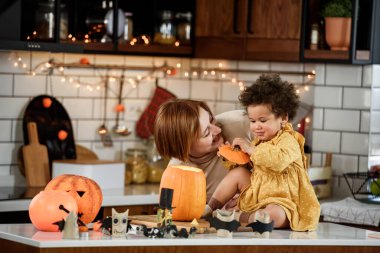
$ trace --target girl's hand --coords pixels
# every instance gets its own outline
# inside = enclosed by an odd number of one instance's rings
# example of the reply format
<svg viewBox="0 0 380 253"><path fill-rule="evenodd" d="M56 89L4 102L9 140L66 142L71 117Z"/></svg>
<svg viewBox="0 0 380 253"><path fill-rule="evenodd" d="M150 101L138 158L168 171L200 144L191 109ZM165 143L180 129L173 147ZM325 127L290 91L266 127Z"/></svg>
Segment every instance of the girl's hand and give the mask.
<svg viewBox="0 0 380 253"><path fill-rule="evenodd" d="M254 147L250 145L252 144L246 140L242 138L235 138L232 143L232 146L239 146L241 150L250 155L254 152Z"/></svg>

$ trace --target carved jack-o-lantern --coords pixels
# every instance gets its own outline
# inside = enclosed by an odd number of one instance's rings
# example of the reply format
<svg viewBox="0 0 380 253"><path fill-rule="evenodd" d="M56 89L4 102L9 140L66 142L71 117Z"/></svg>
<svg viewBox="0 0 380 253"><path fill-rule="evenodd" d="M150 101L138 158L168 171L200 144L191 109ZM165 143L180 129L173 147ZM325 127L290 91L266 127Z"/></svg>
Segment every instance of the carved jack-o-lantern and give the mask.
<svg viewBox="0 0 380 253"><path fill-rule="evenodd" d="M47 231L54 232L59 231L59 227L58 222L60 222L66 218L70 211L77 213L78 209L77 204L74 198L68 193L63 191L55 190L46 190L42 191L33 198L29 206L29 216L34 226L38 229L43 231Z"/></svg>
<svg viewBox="0 0 380 253"><path fill-rule="evenodd" d="M62 190L68 192L73 196L77 203L78 207L78 217L83 223L87 224L93 221L96 216L100 210L103 198L101 190L98 184L93 180L84 176L65 174L54 178L49 182L45 188L45 190Z"/></svg>

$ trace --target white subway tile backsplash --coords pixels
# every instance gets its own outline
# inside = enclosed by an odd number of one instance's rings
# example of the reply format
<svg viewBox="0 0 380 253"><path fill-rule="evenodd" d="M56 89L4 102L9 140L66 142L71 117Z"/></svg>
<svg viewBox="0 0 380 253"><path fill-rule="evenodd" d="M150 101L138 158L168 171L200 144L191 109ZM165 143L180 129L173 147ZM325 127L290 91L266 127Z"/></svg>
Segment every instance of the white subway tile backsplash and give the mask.
<svg viewBox="0 0 380 253"><path fill-rule="evenodd" d="M78 89L74 84L69 82L69 80L64 79L63 80L61 76L52 76L51 79L51 86L52 87L48 86L48 90L52 89L51 95L56 96L76 97L78 94Z"/></svg>
<svg viewBox="0 0 380 253"><path fill-rule="evenodd" d="M311 166L322 166L322 153L316 152L312 152L311 159Z"/></svg>
<svg viewBox="0 0 380 253"><path fill-rule="evenodd" d="M152 79L148 80L144 80L139 83L136 88L128 84L125 88L125 93L123 98L127 100L131 98L150 98L153 96L155 89L155 79ZM159 81L158 85L163 87L166 88L164 84L163 86L160 78Z"/></svg>
<svg viewBox="0 0 380 253"><path fill-rule="evenodd" d="M351 133L344 133L343 131L342 136L342 145L341 152L345 154L362 155L366 155L368 154L369 146L369 135L367 134Z"/></svg>
<svg viewBox="0 0 380 253"><path fill-rule="evenodd" d="M220 114L220 113L232 110L236 110L236 103L230 102L232 103L224 102L217 102L219 103L215 103L214 110L214 114Z"/></svg>
<svg viewBox="0 0 380 253"><path fill-rule="evenodd" d="M340 151L340 134L341 133L337 132L314 130L313 132L312 139L313 140L312 144L312 148L313 152L318 151L322 152L326 152L339 153Z"/></svg>
<svg viewBox="0 0 380 253"><path fill-rule="evenodd" d="M374 65L372 65L372 72L373 76L372 81L372 87L380 88L380 65L378 64Z"/></svg>
<svg viewBox="0 0 380 253"><path fill-rule="evenodd" d="M358 170L358 156L343 155L337 154L333 154L332 161L332 166L333 174L336 175L343 175L344 173L348 173L357 172Z"/></svg>
<svg viewBox="0 0 380 253"><path fill-rule="evenodd" d="M371 113L368 111L361 111L360 131L361 132L369 132L370 130L370 122L372 122L371 117ZM377 115L379 116L375 116L374 115L373 120L378 122L379 125L380 123L380 114ZM374 113L373 111L372 113ZM379 129L380 131L380 128Z"/></svg>
<svg viewBox="0 0 380 253"><path fill-rule="evenodd" d="M0 120L0 130L1 128L0 135L0 139L1 143L3 141L7 142L11 141L12 135L11 137L12 131L12 121L8 120Z"/></svg>
<svg viewBox="0 0 380 253"><path fill-rule="evenodd" d="M380 88L373 88L372 91L371 104L371 108L375 110L380 110Z"/></svg>
<svg viewBox="0 0 380 253"><path fill-rule="evenodd" d="M221 60L208 59L206 62L206 67L212 69L221 69L219 70L228 69L237 69L238 63L237 61Z"/></svg>
<svg viewBox="0 0 380 253"><path fill-rule="evenodd" d="M134 66L147 67L151 67L155 66L155 64L154 57L148 56L129 56L129 55L125 57L125 65L128 66ZM163 64L160 62L158 62L158 65Z"/></svg>
<svg viewBox="0 0 380 253"><path fill-rule="evenodd" d="M359 131L360 119L360 112L358 111L348 110L344 110L326 109L325 111L324 124L324 129L329 130L353 131Z"/></svg>
<svg viewBox="0 0 380 253"><path fill-rule="evenodd" d="M207 81L202 80L198 80L196 81L192 81L191 84L191 91L190 98L194 99L209 100L213 101L220 99L221 87L221 82Z"/></svg>
<svg viewBox="0 0 380 253"><path fill-rule="evenodd" d="M71 98L64 98L63 101L63 105L72 120L75 119L88 119L92 118L93 114L93 99L79 98L75 99Z"/></svg>
<svg viewBox="0 0 380 253"><path fill-rule="evenodd" d="M368 165L368 156L360 156L359 159L359 172L367 172L369 168Z"/></svg>
<svg viewBox="0 0 380 253"><path fill-rule="evenodd" d="M20 146L20 145L14 143L8 142L10 143L0 143L0 164L9 164L16 163L16 157L17 151Z"/></svg>
<svg viewBox="0 0 380 253"><path fill-rule="evenodd" d="M4 176L6 176L10 174L10 166L8 165L4 166L0 165L0 176L6 175Z"/></svg>
<svg viewBox="0 0 380 253"><path fill-rule="evenodd" d="M371 113L371 117L369 125L370 125L370 132L373 133L380 133L380 111L372 111Z"/></svg>
<svg viewBox="0 0 380 253"><path fill-rule="evenodd" d="M102 65L114 65L121 66L125 65L126 61L126 57L121 55L102 55L98 54L96 55L95 56L95 64Z"/></svg>
<svg viewBox="0 0 380 253"><path fill-rule="evenodd" d="M48 93L47 92L47 80L46 76L40 76L42 75L37 76L21 75L15 75L14 80L14 95L17 96L35 96Z"/></svg>
<svg viewBox="0 0 380 253"><path fill-rule="evenodd" d="M313 129L322 129L323 127L323 119L324 111L323 109L315 108L313 111L313 118L312 125Z"/></svg>
<svg viewBox="0 0 380 253"><path fill-rule="evenodd" d="M304 85L306 86L302 86L299 88L300 92L298 95L300 96L300 101L307 104L312 105L314 104L314 86L312 85Z"/></svg>
<svg viewBox="0 0 380 253"><path fill-rule="evenodd" d="M314 91L315 91L314 98L314 106L318 107L339 108L342 106L343 87L327 87L315 86Z"/></svg>
<svg viewBox="0 0 380 253"><path fill-rule="evenodd" d="M225 82L223 82L222 85L222 94L221 99L224 100L231 101L235 102L238 101L238 98L241 92L237 83Z"/></svg>
<svg viewBox="0 0 380 253"><path fill-rule="evenodd" d="M81 77L79 78L80 86L78 89L78 95L81 97L100 97L103 91L104 83L100 77ZM72 86L74 85L72 85L71 89L73 89L77 88Z"/></svg>
<svg viewBox="0 0 380 253"><path fill-rule="evenodd" d="M13 75L7 74L0 74L0 97L3 96L11 96L13 93Z"/></svg>
<svg viewBox="0 0 380 253"><path fill-rule="evenodd" d="M179 98L188 98L190 93L190 81L186 79L185 80L177 79L168 79L167 82L166 88L172 93Z"/></svg>
<svg viewBox="0 0 380 253"><path fill-rule="evenodd" d="M78 122L78 126L76 134L76 141L90 141L94 140L98 138L98 133L97 131L99 127L103 124L103 122L98 120L82 120ZM109 124L109 130L111 130L111 126Z"/></svg>
<svg viewBox="0 0 380 253"><path fill-rule="evenodd" d="M309 69L307 66L305 69L306 71L310 71L315 70L315 75L314 84L321 85L325 85L325 73L326 65L324 64L315 64L315 67L313 69Z"/></svg>
<svg viewBox="0 0 380 253"><path fill-rule="evenodd" d="M14 52L0 51L0 73L25 73L25 69L19 66L15 67L13 64L17 62L20 65L18 60L19 56L23 63L27 64L28 69L29 67L29 58L30 60L29 54L24 53L20 51L21 52Z"/></svg>
<svg viewBox="0 0 380 253"><path fill-rule="evenodd" d="M270 70L275 71L281 72L282 71L290 71L299 72L303 71L304 67L302 63L287 63L275 62L271 62L270 65Z"/></svg>
<svg viewBox="0 0 380 253"><path fill-rule="evenodd" d="M250 61L239 61L237 67L238 69L245 70L250 70L261 71L264 73L270 71L270 63L268 62L262 62L254 61L256 62Z"/></svg>
<svg viewBox="0 0 380 253"><path fill-rule="evenodd" d="M143 112L149 104L150 100L148 99L131 99L125 102L126 111L125 109L125 118L129 120L130 121L137 121L140 117Z"/></svg>
<svg viewBox="0 0 380 253"><path fill-rule="evenodd" d="M373 65L367 65L363 66L363 87L371 87L373 82Z"/></svg>
<svg viewBox="0 0 380 253"><path fill-rule="evenodd" d="M23 116L24 111L26 107L29 102L29 98L6 97L5 97L0 99L0 119L13 119L22 118Z"/></svg>
<svg viewBox="0 0 380 253"><path fill-rule="evenodd" d="M360 87L361 86L362 78L362 66L354 65L336 65L332 64L330 65L326 65L326 85L331 85L352 86L356 86Z"/></svg>
<svg viewBox="0 0 380 253"><path fill-rule="evenodd" d="M18 120L12 120L12 141L19 142L24 142L23 129L23 123L22 119Z"/></svg>
<svg viewBox="0 0 380 253"><path fill-rule="evenodd" d="M356 109L369 109L371 105L371 90L366 88L344 88L343 104L343 108Z"/></svg>

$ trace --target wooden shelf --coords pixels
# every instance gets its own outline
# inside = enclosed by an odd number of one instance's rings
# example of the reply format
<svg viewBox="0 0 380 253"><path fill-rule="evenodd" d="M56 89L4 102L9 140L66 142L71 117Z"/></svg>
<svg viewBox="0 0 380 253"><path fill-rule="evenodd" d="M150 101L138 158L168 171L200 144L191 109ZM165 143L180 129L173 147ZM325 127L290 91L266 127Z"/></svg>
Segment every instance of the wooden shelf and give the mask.
<svg viewBox="0 0 380 253"><path fill-rule="evenodd" d="M349 51L342 51L322 50L313 50L305 49L304 52L304 58L307 59L312 59L327 60L331 59L332 60L349 60Z"/></svg>

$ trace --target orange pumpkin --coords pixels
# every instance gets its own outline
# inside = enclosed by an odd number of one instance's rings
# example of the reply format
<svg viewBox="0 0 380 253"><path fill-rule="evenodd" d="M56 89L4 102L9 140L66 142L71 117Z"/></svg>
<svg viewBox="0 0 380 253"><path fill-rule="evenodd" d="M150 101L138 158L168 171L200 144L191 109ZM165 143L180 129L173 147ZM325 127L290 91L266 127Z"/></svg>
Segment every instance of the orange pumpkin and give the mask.
<svg viewBox="0 0 380 253"><path fill-rule="evenodd" d="M65 174L54 178L49 182L45 188L45 190L61 190L69 192L73 196L77 203L78 207L78 217L83 223L87 224L93 221L96 216L100 210L103 198L101 190L98 184L93 180L84 176Z"/></svg>
<svg viewBox="0 0 380 253"><path fill-rule="evenodd" d="M160 193L162 188L169 188L174 190L172 206L173 206L172 219L179 221L192 221L194 218L199 219L204 211L206 203L206 178L204 172L200 169L188 166L179 165L171 166L166 168L162 176L160 184Z"/></svg>
<svg viewBox="0 0 380 253"><path fill-rule="evenodd" d="M60 130L58 133L58 139L62 141L66 139L68 135L67 131L63 130Z"/></svg>
<svg viewBox="0 0 380 253"><path fill-rule="evenodd" d="M70 211L77 213L78 209L77 203L73 197L68 193L64 191L56 190L45 190L37 194L32 200L29 206L29 216L31 220L33 225L38 229L43 231L54 232L60 231L58 224L53 223L59 222L65 219L68 214L65 210Z"/></svg>
<svg viewBox="0 0 380 253"><path fill-rule="evenodd" d="M46 97L44 98L43 98L42 102L44 107L47 108L49 108L51 106L52 102L52 100L50 98Z"/></svg>
<svg viewBox="0 0 380 253"><path fill-rule="evenodd" d="M219 147L219 154L223 157L229 161L230 161L239 165L243 165L248 163L249 161L250 163L250 156L246 153L242 151L238 148L233 148L232 146L228 145L223 145Z"/></svg>

